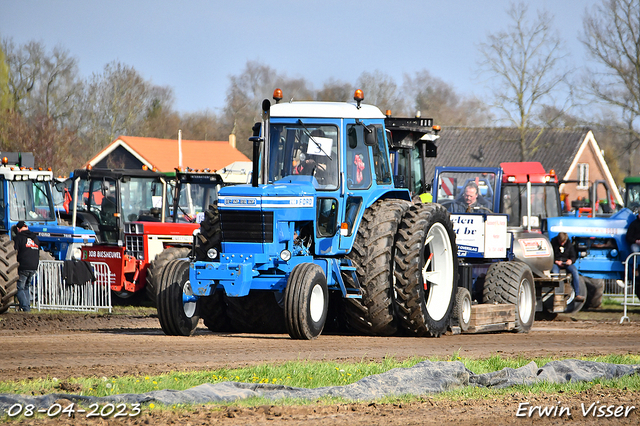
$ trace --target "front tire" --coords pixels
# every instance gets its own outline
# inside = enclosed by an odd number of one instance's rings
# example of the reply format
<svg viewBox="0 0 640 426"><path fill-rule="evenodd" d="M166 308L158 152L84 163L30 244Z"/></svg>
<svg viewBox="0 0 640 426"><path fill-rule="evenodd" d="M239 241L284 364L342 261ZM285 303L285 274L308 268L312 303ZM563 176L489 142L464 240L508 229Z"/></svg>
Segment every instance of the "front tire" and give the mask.
<svg viewBox="0 0 640 426"><path fill-rule="evenodd" d="M534 282L533 275L530 269L525 263L516 261L506 261L492 264L487 271L483 292L483 303L490 303L511 304L515 305L515 331L528 333L534 323L536 302Z"/></svg>
<svg viewBox="0 0 640 426"><path fill-rule="evenodd" d="M396 245L395 268L395 287L397 312L401 325L410 335L438 337L445 333L450 324L455 301L458 278L458 259L453 228L448 211L442 205L434 204L414 204L406 213L399 228Z"/></svg>
<svg viewBox="0 0 640 426"><path fill-rule="evenodd" d="M198 309L197 302L189 301L185 301L184 298L193 295L190 284L189 277L189 262L182 259L177 259L168 263L162 274L161 281L161 286L158 293L158 317L162 328L166 335L183 336L188 336L194 333L199 320Z"/></svg>
<svg viewBox="0 0 640 426"><path fill-rule="evenodd" d="M149 265L146 272L146 292L147 296L151 301L153 306L157 306L157 295L160 285L159 280L163 270L169 262L176 259L189 257L190 249L186 247L169 247L160 252Z"/></svg>
<svg viewBox="0 0 640 426"><path fill-rule="evenodd" d="M286 328L292 339L309 340L317 338L323 330L327 316L329 299L326 278L320 266L313 263L305 263L295 266L289 276L284 299L285 307L284 311Z"/></svg>

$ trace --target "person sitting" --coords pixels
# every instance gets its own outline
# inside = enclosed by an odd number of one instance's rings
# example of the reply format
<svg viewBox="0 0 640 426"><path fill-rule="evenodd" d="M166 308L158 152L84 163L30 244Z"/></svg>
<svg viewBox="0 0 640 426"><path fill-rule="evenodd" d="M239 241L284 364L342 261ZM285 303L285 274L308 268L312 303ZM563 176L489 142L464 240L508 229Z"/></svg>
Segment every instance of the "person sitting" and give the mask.
<svg viewBox="0 0 640 426"><path fill-rule="evenodd" d="M557 236L551 239L551 243L554 253L554 264L551 271L553 273L559 273L561 268L572 274L572 283L575 294L574 300L577 302L581 302L585 300L584 295L580 295L579 282L579 272L574 264L577 258L575 250L573 246L569 241L568 236L565 232L560 232Z"/></svg>
<svg viewBox="0 0 640 426"><path fill-rule="evenodd" d="M480 194L478 186L474 181L469 181L465 187L461 198L466 208L466 212L472 212L478 209L490 209L489 205L483 198Z"/></svg>

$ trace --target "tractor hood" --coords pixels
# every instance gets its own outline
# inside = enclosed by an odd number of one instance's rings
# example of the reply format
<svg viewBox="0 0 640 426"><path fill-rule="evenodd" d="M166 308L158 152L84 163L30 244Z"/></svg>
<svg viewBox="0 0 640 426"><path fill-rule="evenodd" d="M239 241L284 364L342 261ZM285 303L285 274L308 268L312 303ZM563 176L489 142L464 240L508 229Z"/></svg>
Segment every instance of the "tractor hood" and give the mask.
<svg viewBox="0 0 640 426"><path fill-rule="evenodd" d="M218 205L220 209L231 208L247 208L294 207L313 207L316 193L313 182L315 178L308 176L291 176L283 179L274 184L266 185L259 185L257 188L250 185L241 185L224 187L220 189Z"/></svg>

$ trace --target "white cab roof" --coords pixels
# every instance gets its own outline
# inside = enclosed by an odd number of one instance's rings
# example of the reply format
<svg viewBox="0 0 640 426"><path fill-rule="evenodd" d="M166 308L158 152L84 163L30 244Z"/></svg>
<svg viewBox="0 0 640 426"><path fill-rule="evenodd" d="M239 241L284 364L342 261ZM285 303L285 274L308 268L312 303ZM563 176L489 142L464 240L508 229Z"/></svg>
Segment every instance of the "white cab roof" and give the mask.
<svg viewBox="0 0 640 426"><path fill-rule="evenodd" d="M272 105L270 111L271 117L286 117L333 118L353 118L366 119L377 118L375 119L385 118L384 114L376 107L371 105L362 104L358 110L355 103L331 102L300 102L282 103Z"/></svg>

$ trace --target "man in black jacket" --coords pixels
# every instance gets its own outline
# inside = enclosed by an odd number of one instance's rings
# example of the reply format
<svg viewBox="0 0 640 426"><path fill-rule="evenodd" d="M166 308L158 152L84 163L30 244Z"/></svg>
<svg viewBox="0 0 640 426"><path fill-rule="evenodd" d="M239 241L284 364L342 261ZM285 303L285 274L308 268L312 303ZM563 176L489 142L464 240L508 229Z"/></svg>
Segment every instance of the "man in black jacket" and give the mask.
<svg viewBox="0 0 640 426"><path fill-rule="evenodd" d="M577 258L575 250L572 243L569 241L568 236L565 232L561 232L550 241L554 251L554 263L551 273L559 273L560 269L564 269L572 274L572 283L575 293L574 301L581 302L585 300L584 295L579 295L579 274L574 264Z"/></svg>
<svg viewBox="0 0 640 426"><path fill-rule="evenodd" d="M28 227L24 221L19 221L16 225L16 235L14 239L14 245L17 251L17 258L19 265L18 271L19 277L17 284L17 296L19 303L19 310L27 312L30 311L30 294L29 287L33 277L37 271L39 263L39 254L40 244L36 234L30 231Z"/></svg>

